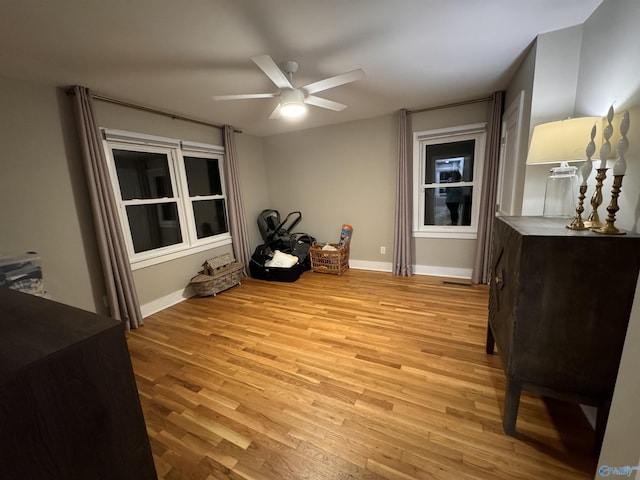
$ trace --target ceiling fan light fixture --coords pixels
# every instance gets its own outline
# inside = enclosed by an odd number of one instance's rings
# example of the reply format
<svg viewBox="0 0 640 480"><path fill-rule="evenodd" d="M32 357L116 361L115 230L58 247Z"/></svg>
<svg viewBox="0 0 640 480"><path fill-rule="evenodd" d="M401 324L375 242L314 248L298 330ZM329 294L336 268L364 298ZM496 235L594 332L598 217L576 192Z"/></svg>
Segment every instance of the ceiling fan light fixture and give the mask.
<svg viewBox="0 0 640 480"><path fill-rule="evenodd" d="M250 58L274 84L278 88L278 92L268 93L221 95L212 96L214 100L232 100L266 98L280 98L279 102L268 119L278 119L283 117L294 118L303 116L307 110L307 105L310 105L337 112L344 110L348 106L316 95L314 94L356 81L366 77L365 71L358 69L311 83L301 87L297 88L293 82L293 75L298 69L298 63L291 60L285 62L282 69L277 65L269 55L259 55Z"/></svg>
<svg viewBox="0 0 640 480"><path fill-rule="evenodd" d="M281 99L280 104L280 114L285 117L294 118L302 116L307 110L304 100L304 92L299 89L283 89L280 95Z"/></svg>

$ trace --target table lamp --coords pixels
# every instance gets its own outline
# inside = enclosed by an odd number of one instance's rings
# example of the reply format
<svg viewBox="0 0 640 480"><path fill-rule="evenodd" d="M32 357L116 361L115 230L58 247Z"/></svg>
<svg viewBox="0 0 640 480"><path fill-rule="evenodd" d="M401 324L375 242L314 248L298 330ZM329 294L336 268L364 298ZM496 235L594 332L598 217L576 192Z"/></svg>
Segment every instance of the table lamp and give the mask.
<svg viewBox="0 0 640 480"><path fill-rule="evenodd" d="M546 182L543 216L554 217L570 217L574 215L578 188L577 166L570 166L568 162L586 161L585 149L590 140L590 133L594 125L600 125L602 121L601 117L581 117L546 123L535 126L530 145L527 161L527 165L542 164L559 164L550 169L550 174Z"/></svg>

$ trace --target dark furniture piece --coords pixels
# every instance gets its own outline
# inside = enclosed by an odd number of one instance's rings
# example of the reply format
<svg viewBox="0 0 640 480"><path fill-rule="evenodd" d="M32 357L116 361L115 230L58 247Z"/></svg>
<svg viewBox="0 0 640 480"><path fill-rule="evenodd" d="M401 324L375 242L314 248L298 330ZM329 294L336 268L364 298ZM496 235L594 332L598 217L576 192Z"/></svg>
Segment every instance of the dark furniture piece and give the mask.
<svg viewBox="0 0 640 480"><path fill-rule="evenodd" d="M28 480L149 480L157 478L125 338L123 323L42 298L0 287L0 478Z"/></svg>
<svg viewBox="0 0 640 480"><path fill-rule="evenodd" d="M640 235L612 236L566 229L570 219L534 217L498 217L495 219L486 352L492 354L496 343L506 375L507 383L503 422L504 432L514 434L521 390L525 389L546 396L569 400L598 407L596 442L601 443L616 379L640 266Z"/></svg>

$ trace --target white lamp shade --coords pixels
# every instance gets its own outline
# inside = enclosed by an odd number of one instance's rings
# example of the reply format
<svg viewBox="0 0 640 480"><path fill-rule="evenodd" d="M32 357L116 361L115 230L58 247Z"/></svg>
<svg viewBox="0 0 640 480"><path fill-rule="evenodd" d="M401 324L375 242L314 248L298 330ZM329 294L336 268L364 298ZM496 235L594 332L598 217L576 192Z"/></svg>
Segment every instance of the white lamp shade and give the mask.
<svg viewBox="0 0 640 480"><path fill-rule="evenodd" d="M299 89L283 89L280 95L281 99L280 106L280 114L283 116L292 118L302 116L306 111L306 106L304 103L304 92Z"/></svg>
<svg viewBox="0 0 640 480"><path fill-rule="evenodd" d="M535 126L532 137L526 164L538 164L580 161L584 161L587 157L585 151L591 139L591 132L595 124L597 129L594 141L596 145L595 153L599 152L602 139L601 127L602 123L602 117L581 117L546 123Z"/></svg>

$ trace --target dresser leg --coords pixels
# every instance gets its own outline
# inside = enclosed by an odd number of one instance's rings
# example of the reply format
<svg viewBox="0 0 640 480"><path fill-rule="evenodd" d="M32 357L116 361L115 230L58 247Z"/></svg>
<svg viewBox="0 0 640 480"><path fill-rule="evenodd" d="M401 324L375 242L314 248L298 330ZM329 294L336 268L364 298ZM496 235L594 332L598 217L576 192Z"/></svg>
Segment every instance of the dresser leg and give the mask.
<svg viewBox="0 0 640 480"><path fill-rule="evenodd" d="M507 378L507 386L505 398L505 404L503 422L503 428L505 433L512 436L515 432L515 428L522 386L521 382Z"/></svg>
<svg viewBox="0 0 640 480"><path fill-rule="evenodd" d="M489 324L487 324L487 328L486 347L486 353L489 354L493 354L494 350L495 340Z"/></svg>

